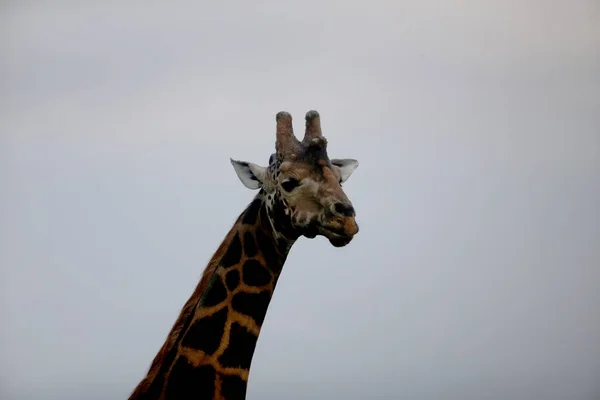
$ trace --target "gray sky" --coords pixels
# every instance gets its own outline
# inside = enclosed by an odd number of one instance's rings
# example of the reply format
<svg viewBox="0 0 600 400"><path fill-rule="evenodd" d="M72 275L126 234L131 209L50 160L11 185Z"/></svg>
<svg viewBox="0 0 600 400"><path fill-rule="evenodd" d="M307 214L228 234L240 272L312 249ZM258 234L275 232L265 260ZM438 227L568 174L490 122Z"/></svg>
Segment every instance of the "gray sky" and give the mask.
<svg viewBox="0 0 600 400"><path fill-rule="evenodd" d="M208 261L234 220L254 195L237 180L228 157L265 164L274 148L275 112L290 111L300 132L305 111L319 110L331 157L358 159L361 164L344 188L356 207L361 231L349 246L336 250L324 239L300 240L293 249L280 280L255 353L248 392L248 400L358 398L453 399L597 399L600 393L600 179L600 4L596 1L409 1L305 1L293 5L276 2L162 2L158 5L129 1L76 5L71 2L2 2L0 180L0 247L2 303L0 391L2 399L124 399L143 376Z"/></svg>

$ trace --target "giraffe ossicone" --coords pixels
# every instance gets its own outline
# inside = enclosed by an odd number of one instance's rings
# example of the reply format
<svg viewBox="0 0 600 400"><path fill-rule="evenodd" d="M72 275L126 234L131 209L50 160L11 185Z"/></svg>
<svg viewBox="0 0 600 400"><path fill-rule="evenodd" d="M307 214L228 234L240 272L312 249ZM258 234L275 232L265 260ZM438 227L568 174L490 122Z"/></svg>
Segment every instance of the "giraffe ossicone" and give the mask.
<svg viewBox="0 0 600 400"><path fill-rule="evenodd" d="M207 265L194 292L183 308L162 347L151 364L147 374L134 390L129 400L154 399L168 400L175 399L240 400L245 398L250 367L256 344L270 301L290 248L302 236L309 238L325 236L335 248L346 246L359 231L354 208L341 186L359 165L355 159L329 159L327 152L327 141L322 135L320 117L318 111L310 110L305 117L305 134L301 141L294 136L291 115L284 111L276 113L276 152L269 157L269 164L265 167L246 161L230 160L239 179L248 188L259 192L238 218Z"/></svg>

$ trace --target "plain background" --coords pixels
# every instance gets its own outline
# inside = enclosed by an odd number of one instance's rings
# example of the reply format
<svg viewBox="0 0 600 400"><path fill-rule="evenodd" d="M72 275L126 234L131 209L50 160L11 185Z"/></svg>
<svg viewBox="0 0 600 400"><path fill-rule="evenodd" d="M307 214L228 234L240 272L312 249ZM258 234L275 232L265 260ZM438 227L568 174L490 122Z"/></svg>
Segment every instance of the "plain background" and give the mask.
<svg viewBox="0 0 600 400"><path fill-rule="evenodd" d="M300 240L292 250L270 307L253 362L247 399L596 399L600 398L600 5L597 1L325 1L133 2L10 1L1 3L0 188L1 326L0 396L4 399L125 399L141 379L220 241L254 194L241 185L229 162L229 157L265 164L274 148L276 111L291 111L300 136L306 110L319 110L331 158L357 158L361 164L344 188L356 207L361 231L349 246L336 250L324 239Z"/></svg>

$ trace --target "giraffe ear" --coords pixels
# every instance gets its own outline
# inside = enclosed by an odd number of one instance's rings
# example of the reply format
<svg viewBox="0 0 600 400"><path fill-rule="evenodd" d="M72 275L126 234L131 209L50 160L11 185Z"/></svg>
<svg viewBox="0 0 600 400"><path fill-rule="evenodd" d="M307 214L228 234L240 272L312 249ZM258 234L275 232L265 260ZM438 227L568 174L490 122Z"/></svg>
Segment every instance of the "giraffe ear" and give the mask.
<svg viewBox="0 0 600 400"><path fill-rule="evenodd" d="M253 190L258 189L262 186L265 176L267 168L252 163L230 159L236 173L241 182L248 188Z"/></svg>
<svg viewBox="0 0 600 400"><path fill-rule="evenodd" d="M340 175L340 183L345 182L359 165L358 161L353 159L332 159L331 162L334 166L336 166Z"/></svg>

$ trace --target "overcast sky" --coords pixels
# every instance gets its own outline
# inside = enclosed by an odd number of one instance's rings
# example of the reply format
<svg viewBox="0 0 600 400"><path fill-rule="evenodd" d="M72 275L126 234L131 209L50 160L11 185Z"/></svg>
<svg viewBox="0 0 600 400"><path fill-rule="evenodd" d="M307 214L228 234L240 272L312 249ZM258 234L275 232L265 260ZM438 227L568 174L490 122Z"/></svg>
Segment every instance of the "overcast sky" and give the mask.
<svg viewBox="0 0 600 400"><path fill-rule="evenodd" d="M248 391L248 400L303 399L598 399L600 395L600 83L600 3L594 0L552 1L302 1L292 5L280 1L224 2L86 2L3 1L1 6L0 197L1 326L0 397L6 400L125 399L142 378L217 246L254 194L240 183L229 162L229 157L265 164L274 149L276 112L291 112L300 135L306 110L319 110L331 158L357 158L361 164L344 188L356 208L361 231L347 248L333 248L326 239L300 240L293 248L278 285L255 352Z"/></svg>

